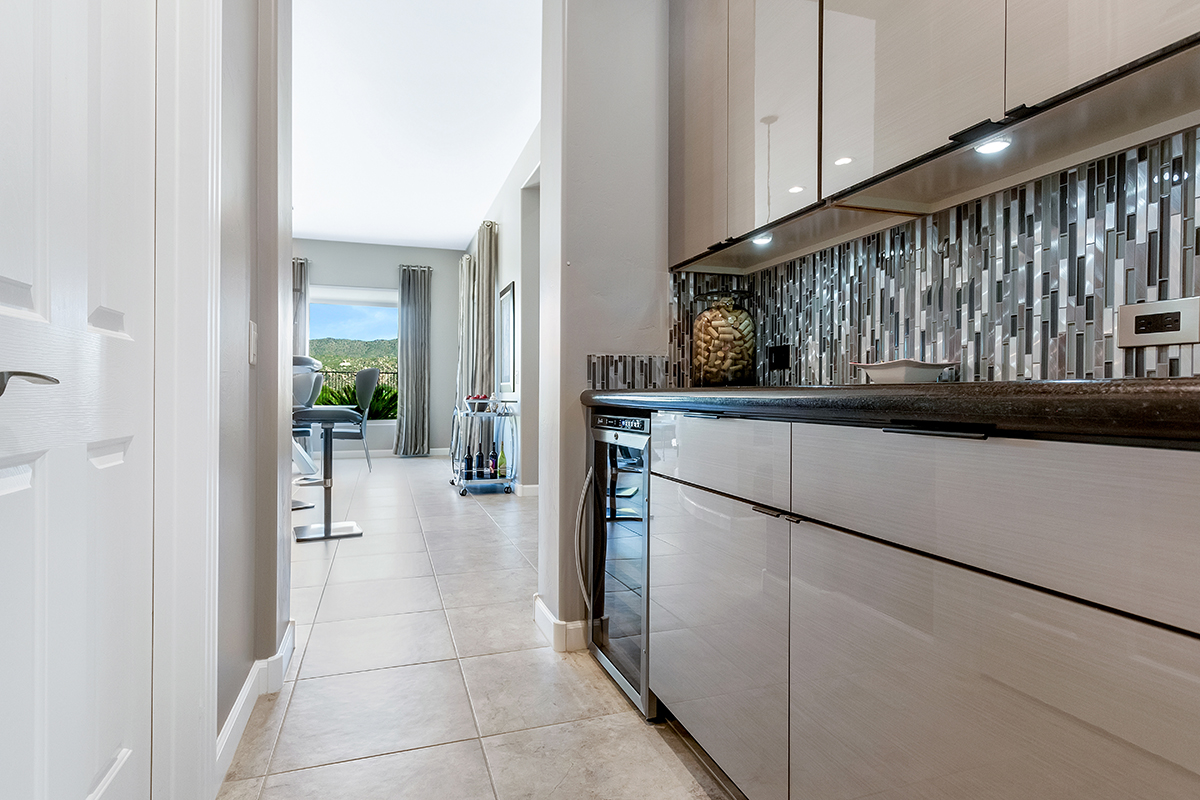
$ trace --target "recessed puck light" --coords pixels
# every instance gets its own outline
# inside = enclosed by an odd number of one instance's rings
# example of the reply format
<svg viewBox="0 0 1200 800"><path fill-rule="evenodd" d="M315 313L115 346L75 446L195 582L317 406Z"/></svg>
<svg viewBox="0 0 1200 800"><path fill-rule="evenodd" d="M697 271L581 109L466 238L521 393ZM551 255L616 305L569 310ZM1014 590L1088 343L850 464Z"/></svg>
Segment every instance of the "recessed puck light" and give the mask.
<svg viewBox="0 0 1200 800"><path fill-rule="evenodd" d="M773 236L770 232L757 235L751 241L758 245L765 245L771 243Z"/></svg>
<svg viewBox="0 0 1200 800"><path fill-rule="evenodd" d="M853 159L849 157L842 157L833 162L837 166L843 166L852 163Z"/></svg>
<svg viewBox="0 0 1200 800"><path fill-rule="evenodd" d="M803 187L799 186L794 186L787 190L791 193L798 193L803 191Z"/></svg>
<svg viewBox="0 0 1200 800"><path fill-rule="evenodd" d="M1011 144L1011 139L1006 136L991 139L975 146L974 149L981 154L992 154L1000 152L1008 148Z"/></svg>

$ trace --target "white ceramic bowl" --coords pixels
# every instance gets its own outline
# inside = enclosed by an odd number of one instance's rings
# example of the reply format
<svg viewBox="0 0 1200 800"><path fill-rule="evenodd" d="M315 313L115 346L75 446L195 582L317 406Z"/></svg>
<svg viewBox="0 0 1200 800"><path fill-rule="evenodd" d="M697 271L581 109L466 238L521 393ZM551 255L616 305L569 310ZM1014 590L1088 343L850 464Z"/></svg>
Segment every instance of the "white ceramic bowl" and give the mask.
<svg viewBox="0 0 1200 800"><path fill-rule="evenodd" d="M923 362L913 359L900 359L892 361L870 364L851 362L851 366L864 370L872 383L884 384L935 382L945 369L957 366L958 362Z"/></svg>

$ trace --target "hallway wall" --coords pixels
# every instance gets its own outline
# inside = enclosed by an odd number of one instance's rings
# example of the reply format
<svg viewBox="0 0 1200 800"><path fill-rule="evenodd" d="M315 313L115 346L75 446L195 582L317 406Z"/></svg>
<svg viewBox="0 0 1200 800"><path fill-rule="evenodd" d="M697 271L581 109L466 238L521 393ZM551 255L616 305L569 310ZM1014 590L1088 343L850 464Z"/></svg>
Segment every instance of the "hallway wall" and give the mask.
<svg viewBox="0 0 1200 800"><path fill-rule="evenodd" d="M257 5L225 0L223 15L223 39L221 160L220 391L218 627L217 724L222 727L255 660L254 641L256 483L254 479L258 427L253 422L260 375L248 358L249 327L258 297L256 240L258 235L256 202L258 189L256 169L257 35Z"/></svg>

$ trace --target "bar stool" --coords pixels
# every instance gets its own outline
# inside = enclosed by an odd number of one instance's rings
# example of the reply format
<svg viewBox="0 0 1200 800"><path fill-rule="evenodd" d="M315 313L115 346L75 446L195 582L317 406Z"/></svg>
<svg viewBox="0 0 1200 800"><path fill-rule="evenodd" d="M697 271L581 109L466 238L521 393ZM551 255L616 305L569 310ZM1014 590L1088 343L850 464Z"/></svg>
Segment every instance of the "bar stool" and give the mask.
<svg viewBox="0 0 1200 800"><path fill-rule="evenodd" d="M332 523L333 452L333 439L332 432L335 425L341 423L358 424L363 416L351 409L328 406L316 406L308 409L297 410L293 414L294 424L319 424L323 432L323 458L322 481L324 488L324 523L295 526L294 533L296 542L321 541L362 536L364 531L353 521Z"/></svg>

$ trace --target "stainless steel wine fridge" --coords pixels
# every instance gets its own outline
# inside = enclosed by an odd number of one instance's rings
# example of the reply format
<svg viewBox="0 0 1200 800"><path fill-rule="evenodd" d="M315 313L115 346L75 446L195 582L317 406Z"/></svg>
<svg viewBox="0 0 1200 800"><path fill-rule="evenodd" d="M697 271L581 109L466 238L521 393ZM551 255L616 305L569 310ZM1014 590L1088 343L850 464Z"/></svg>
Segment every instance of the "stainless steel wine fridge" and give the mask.
<svg viewBox="0 0 1200 800"><path fill-rule="evenodd" d="M579 545L577 549L580 585L588 605L588 645L591 652L647 718L657 717L657 702L648 687L648 638L649 501L650 417L593 412L591 418L590 493L586 486L580 505ZM586 513L588 493L591 497L590 515Z"/></svg>

